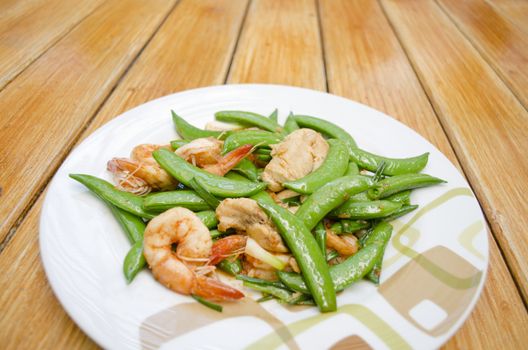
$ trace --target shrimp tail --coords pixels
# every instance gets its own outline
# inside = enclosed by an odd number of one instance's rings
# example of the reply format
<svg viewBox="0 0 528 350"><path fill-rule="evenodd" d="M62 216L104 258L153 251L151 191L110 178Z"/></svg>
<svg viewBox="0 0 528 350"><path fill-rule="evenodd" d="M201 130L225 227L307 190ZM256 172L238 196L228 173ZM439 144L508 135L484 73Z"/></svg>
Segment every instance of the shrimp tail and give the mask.
<svg viewBox="0 0 528 350"><path fill-rule="evenodd" d="M219 263L226 258L235 255L243 253L246 245L247 240L247 236L241 235L232 235L218 240L213 244L211 257L209 263L211 265L215 265Z"/></svg>
<svg viewBox="0 0 528 350"><path fill-rule="evenodd" d="M206 299L213 301L231 301L243 298L245 296L242 292L237 289L227 285L217 280L210 278L202 276L197 276L192 290L192 294L195 294Z"/></svg>
<svg viewBox="0 0 528 350"><path fill-rule="evenodd" d="M222 176L224 175L236 166L238 163L252 152L253 148L252 144L248 144L239 147L233 150L222 157L220 159L217 164L210 166L204 167L204 170L217 175Z"/></svg>

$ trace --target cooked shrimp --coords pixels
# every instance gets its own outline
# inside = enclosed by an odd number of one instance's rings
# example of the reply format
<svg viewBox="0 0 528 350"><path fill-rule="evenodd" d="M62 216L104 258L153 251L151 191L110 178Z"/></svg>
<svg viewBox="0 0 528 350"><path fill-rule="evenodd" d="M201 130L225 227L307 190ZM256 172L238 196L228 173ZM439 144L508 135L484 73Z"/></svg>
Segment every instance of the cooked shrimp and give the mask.
<svg viewBox="0 0 528 350"><path fill-rule="evenodd" d="M254 200L247 198L236 198L234 199L224 199L216 209L216 215L219 221L218 228L221 231L225 231L231 228L235 229L239 234L246 234L257 242L261 246L265 249L272 252L280 253L289 252L284 244L281 237L278 232L276 227L266 214Z"/></svg>
<svg viewBox="0 0 528 350"><path fill-rule="evenodd" d="M193 212L185 208L177 207L168 210L151 220L146 227L144 234L144 255L150 267L155 278L161 283L176 292L187 295L194 294L210 300L234 300L244 297L243 293L215 279L199 274L200 268L199 262L207 263L211 255L213 243L208 229ZM176 251L172 249L173 244L177 244Z"/></svg>
<svg viewBox="0 0 528 350"><path fill-rule="evenodd" d="M271 146L272 150L271 154L272 159L267 165L262 175L262 180L268 184L268 189L275 192L281 191L283 182L299 179L307 175L319 167L327 156L329 146L320 133L310 129L299 129L288 135L281 143Z"/></svg>
<svg viewBox="0 0 528 350"><path fill-rule="evenodd" d="M327 229L326 239L327 247L335 249L340 255L348 256L356 253L359 248L357 238L352 234L345 234L337 235Z"/></svg>
<svg viewBox="0 0 528 350"><path fill-rule="evenodd" d="M216 175L223 176L232 169L245 157L251 153L252 147L251 145L244 145L234 150L223 156L221 155L223 144L223 142L212 137L196 139L189 143L177 149L175 153L179 156L196 166L200 167L209 172Z"/></svg>
<svg viewBox="0 0 528 350"><path fill-rule="evenodd" d="M148 144L142 144L135 147L131 152L130 159L124 158L113 158L107 164L107 169L113 174L117 189L141 195L148 193L152 190L170 190L176 188L178 182L159 166L153 157L152 152L161 148L169 148L169 146L164 146Z"/></svg>

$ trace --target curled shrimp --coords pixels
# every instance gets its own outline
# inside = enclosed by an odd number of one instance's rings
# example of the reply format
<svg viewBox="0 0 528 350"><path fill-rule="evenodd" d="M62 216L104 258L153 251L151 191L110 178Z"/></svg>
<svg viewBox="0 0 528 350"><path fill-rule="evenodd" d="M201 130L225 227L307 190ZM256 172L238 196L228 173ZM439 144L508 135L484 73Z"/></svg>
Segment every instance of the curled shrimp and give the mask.
<svg viewBox="0 0 528 350"><path fill-rule="evenodd" d="M201 168L210 173L222 176L224 175L236 166L240 161L251 153L252 149L252 145L244 145L233 150L225 155L221 155L223 145L223 141L218 140L212 137L196 139L189 143L179 148L175 152L176 154L192 164Z"/></svg>
<svg viewBox="0 0 528 350"><path fill-rule="evenodd" d="M168 210L151 220L146 227L144 234L144 255L150 267L155 278L161 283L172 290L185 295L193 294L210 300L219 301L235 300L245 297L242 292L206 275L211 269L207 263L210 259L213 243L208 229L192 211L179 207ZM173 245L177 245L175 252L171 249Z"/></svg>
<svg viewBox="0 0 528 350"><path fill-rule="evenodd" d="M359 247L357 239L353 234L347 234L337 235L327 229L326 232L326 243L328 248L332 248L337 251L340 255L349 256L354 254L358 251Z"/></svg>
<svg viewBox="0 0 528 350"><path fill-rule="evenodd" d="M142 144L135 147L131 152L130 159L126 158L113 158L107 164L107 170L113 174L117 189L140 195L146 194L154 190L170 190L176 188L178 182L159 166L153 157L152 152L161 148L168 148L168 146L164 146L148 144Z"/></svg>

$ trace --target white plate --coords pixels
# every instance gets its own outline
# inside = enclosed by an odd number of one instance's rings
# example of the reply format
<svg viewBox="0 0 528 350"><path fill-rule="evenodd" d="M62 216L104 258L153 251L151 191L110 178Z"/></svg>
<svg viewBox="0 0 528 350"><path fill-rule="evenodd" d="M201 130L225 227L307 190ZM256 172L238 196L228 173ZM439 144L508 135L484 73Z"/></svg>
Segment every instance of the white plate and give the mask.
<svg viewBox="0 0 528 350"><path fill-rule="evenodd" d="M350 100L319 92L299 88L270 85L227 85L186 91L148 102L121 115L97 130L72 152L53 178L42 210L40 226L40 244L44 267L55 294L74 321L97 343L106 348L146 348L225 349L250 348L254 349L291 348L316 349L343 346L369 346L373 348L436 348L445 342L461 325L475 305L484 283L488 262L488 244L483 215L467 183L446 157L416 132L380 112ZM448 184L417 190L412 194L412 202L421 205L419 209L394 223L395 230L385 255L381 285L379 289L369 282L359 282L338 296L339 311L322 315L315 308L287 308L273 301L257 304L251 299L228 306L222 314L209 310L187 297L173 293L155 281L148 270L141 272L130 286L126 284L122 271L122 261L130 245L108 208L85 188L68 177L68 173L85 173L111 180L105 169L106 161L115 156L127 156L133 146L142 143L166 143L176 137L170 114L171 108L195 125L203 127L215 111L228 109L249 110L266 115L278 107L282 123L289 111L325 118L345 128L363 149L392 157L406 157L430 151L429 163L423 172L448 180Z"/></svg>

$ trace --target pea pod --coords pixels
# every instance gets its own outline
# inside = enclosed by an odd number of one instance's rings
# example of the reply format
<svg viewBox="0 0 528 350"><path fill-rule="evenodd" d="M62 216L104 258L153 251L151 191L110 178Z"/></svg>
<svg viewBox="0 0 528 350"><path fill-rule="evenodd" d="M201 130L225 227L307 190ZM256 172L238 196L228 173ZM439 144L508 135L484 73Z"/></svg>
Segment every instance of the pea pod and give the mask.
<svg viewBox="0 0 528 350"><path fill-rule="evenodd" d="M227 153L239 147L247 144L256 145L261 147L268 146L272 144L276 144L282 141L283 135L280 134L262 130L241 130L228 136L224 142L223 151L222 149L223 154Z"/></svg>
<svg viewBox="0 0 528 350"><path fill-rule="evenodd" d="M201 181L205 189L214 195L225 198L228 197L240 197L249 196L258 192L265 188L267 184L261 183L236 181L209 173L187 162L172 152L165 149L160 149L153 152L153 156L160 165L163 168L172 176L185 185L190 187L190 180L195 177Z"/></svg>
<svg viewBox="0 0 528 350"><path fill-rule="evenodd" d="M189 190L177 190L175 191L170 191L154 193L147 195L144 199L143 204L144 210L155 212L162 212L174 207L183 207L193 211L197 211L210 209L210 207L196 192Z"/></svg>
<svg viewBox="0 0 528 350"><path fill-rule="evenodd" d="M371 201L371 199L368 195L367 191L363 191L363 192L358 193L350 197L349 201L358 202L364 202Z"/></svg>
<svg viewBox="0 0 528 350"><path fill-rule="evenodd" d="M380 256L392 233L392 227L388 224L383 222L376 226L368 240L366 246L340 264L331 266L330 271L333 283L336 291L340 291L344 289L349 285L359 280L369 273ZM279 271L277 274L281 282L291 289L302 293L309 294L309 290L301 275L290 272Z"/></svg>
<svg viewBox="0 0 528 350"><path fill-rule="evenodd" d="M394 194L384 198L386 199L384 200L390 200L390 201L402 203L404 205L409 205L410 203L410 196L412 191L410 190L405 190L407 191L402 191Z"/></svg>
<svg viewBox="0 0 528 350"><path fill-rule="evenodd" d="M341 177L324 185L311 194L300 207L295 214L306 226L310 230L327 215L330 211L344 203L351 195L365 191L369 186L369 182L362 176L351 176Z"/></svg>
<svg viewBox="0 0 528 350"><path fill-rule="evenodd" d="M346 145L349 150L357 147L356 142L349 133L340 127L328 121L318 118L310 116L302 115L295 115L294 119L300 127L305 127L310 128L328 136L332 138L339 139L343 141Z"/></svg>
<svg viewBox="0 0 528 350"><path fill-rule="evenodd" d="M401 208L402 204L400 203L383 200L364 202L354 202L349 200L339 207L333 210L329 214L330 216L345 219L360 219L365 220L385 217L390 215Z"/></svg>
<svg viewBox="0 0 528 350"><path fill-rule="evenodd" d="M70 177L81 183L103 200L123 210L140 217L147 219L151 219L156 215L146 212L143 208L143 198L133 194L116 189L112 184L104 180L91 175L81 174L69 174ZM164 150L170 153L170 151Z"/></svg>
<svg viewBox="0 0 528 350"><path fill-rule="evenodd" d="M362 168L366 169L374 173L379 168L382 163L384 164L382 174L390 176L411 173L418 173L425 167L428 161L429 152L415 157L407 158L399 158L401 159L384 157L356 148L350 148L350 158Z"/></svg>
<svg viewBox="0 0 528 350"><path fill-rule="evenodd" d="M299 126L295 120L293 113L289 112L291 113L289 114L284 125L284 130L286 134L289 134L299 129Z"/></svg>
<svg viewBox="0 0 528 350"><path fill-rule="evenodd" d="M368 221L360 220L340 220L342 221L335 222L330 228L330 229L334 234L353 233L362 229L364 229L370 227L370 223Z"/></svg>
<svg viewBox="0 0 528 350"><path fill-rule="evenodd" d="M325 184L343 175L347 169L348 163L348 156L346 146L342 141L336 139L332 139L328 141L330 147L327 155L323 163L315 170L306 176L297 180L291 181L284 183L284 187L303 194L310 194L312 193Z"/></svg>
<svg viewBox="0 0 528 350"><path fill-rule="evenodd" d="M386 217L383 218L383 220L389 222L407 214L413 211L418 208L418 205L403 205L402 207L394 212L390 215Z"/></svg>
<svg viewBox="0 0 528 350"><path fill-rule="evenodd" d="M224 176L225 178L237 181L247 182L251 181L246 177L236 172L232 171L231 171Z"/></svg>
<svg viewBox="0 0 528 350"><path fill-rule="evenodd" d="M243 284L245 286L259 291L273 296L277 298L282 301L289 303L295 296L293 293L285 289L279 288L272 286L267 286L244 281Z"/></svg>
<svg viewBox="0 0 528 350"><path fill-rule="evenodd" d="M127 236L129 240L132 244L143 240L143 235L146 225L144 221L139 217L121 209L107 202L114 216L120 224Z"/></svg>
<svg viewBox="0 0 528 350"><path fill-rule="evenodd" d="M403 175L394 176L380 181L371 188L368 192L369 197L373 199L385 198L399 192L411 189L425 187L441 183L445 183L447 181L425 174L405 174Z"/></svg>
<svg viewBox="0 0 528 350"><path fill-rule="evenodd" d="M126 279L128 283L132 282L132 281L137 274L139 272L145 267L146 263L143 253L143 240L138 240L140 241L135 242L127 254L124 260L123 267L123 271Z"/></svg>
<svg viewBox="0 0 528 350"><path fill-rule="evenodd" d="M268 117L268 118L277 123L278 121L278 109L276 108Z"/></svg>
<svg viewBox="0 0 528 350"><path fill-rule="evenodd" d="M254 154L263 155L271 155L271 149L267 148L260 148L254 152Z"/></svg>
<svg viewBox="0 0 528 350"><path fill-rule="evenodd" d="M242 266L239 260L236 260L232 261L228 259L224 259L219 264L215 265L223 271L235 276L242 272Z"/></svg>
<svg viewBox="0 0 528 350"><path fill-rule="evenodd" d="M370 245L374 243L380 244L382 247L381 252L374 264L371 270L365 277L370 280L376 284L379 284L379 280L381 273L383 259L385 250L390 238L392 231L392 225L385 223L381 223L375 227L382 231L373 231L366 240L365 244Z"/></svg>
<svg viewBox="0 0 528 350"><path fill-rule="evenodd" d="M208 229L212 229L216 227L218 224L218 220L216 217L215 211L209 210L205 210L207 211L201 211L196 213L197 216Z"/></svg>
<svg viewBox="0 0 528 350"><path fill-rule="evenodd" d="M287 289L286 286L279 281L272 281L246 276L248 275L237 274L235 279L251 283L264 286L273 286L277 288Z"/></svg>
<svg viewBox="0 0 528 350"><path fill-rule="evenodd" d="M178 140L174 140L170 142L171 148L174 150L176 150L181 147L189 143L191 141L179 139Z"/></svg>
<svg viewBox="0 0 528 350"><path fill-rule="evenodd" d="M359 175L359 168L357 164L353 162L349 162L348 167L345 173L345 175Z"/></svg>
<svg viewBox="0 0 528 350"><path fill-rule="evenodd" d="M222 236L226 234L225 232L221 232L215 229L216 230L211 230L210 233L212 239L216 239L221 237Z"/></svg>
<svg viewBox="0 0 528 350"><path fill-rule="evenodd" d="M234 123L246 126L255 126L262 129L274 132L282 133L282 128L277 122L258 114L250 112L242 111L220 111L215 113L215 119L221 121L230 123Z"/></svg>
<svg viewBox="0 0 528 350"><path fill-rule="evenodd" d="M336 296L326 261L318 246L316 241L312 234L301 221L286 209L281 207L274 203L270 203L271 198L265 192L261 192L253 197L259 204L277 226L278 230L297 262L305 280L309 290L319 308L323 312L336 311Z"/></svg>
<svg viewBox="0 0 528 350"><path fill-rule="evenodd" d="M244 158L231 170L233 170L240 173L248 179L252 181L258 181L258 172L256 166L249 160L245 158Z"/></svg>
<svg viewBox="0 0 528 350"><path fill-rule="evenodd" d="M326 256L326 237L327 235L326 230L324 226L324 224L321 220L316 226L314 230L314 236L321 251L324 256Z"/></svg>
<svg viewBox="0 0 528 350"><path fill-rule="evenodd" d="M176 128L177 133L185 140L191 141L198 138L212 137L217 138L221 137L222 134L226 134L219 131L203 130L196 127L190 124L184 119L179 116L173 111L171 111L174 124Z"/></svg>
<svg viewBox="0 0 528 350"><path fill-rule="evenodd" d="M196 192L212 209L216 209L220 203L220 201L214 196L205 189L203 184L202 183L199 179L194 178L190 180L190 184L191 186Z"/></svg>

